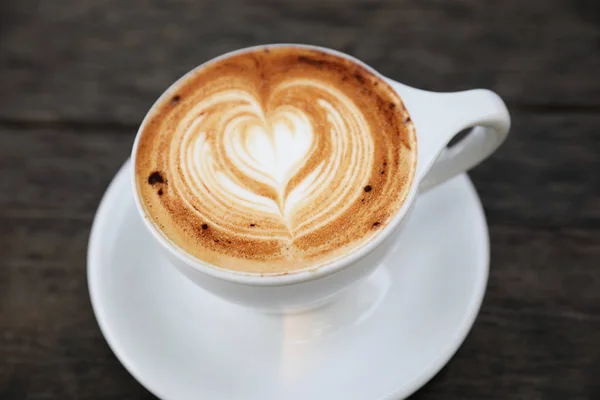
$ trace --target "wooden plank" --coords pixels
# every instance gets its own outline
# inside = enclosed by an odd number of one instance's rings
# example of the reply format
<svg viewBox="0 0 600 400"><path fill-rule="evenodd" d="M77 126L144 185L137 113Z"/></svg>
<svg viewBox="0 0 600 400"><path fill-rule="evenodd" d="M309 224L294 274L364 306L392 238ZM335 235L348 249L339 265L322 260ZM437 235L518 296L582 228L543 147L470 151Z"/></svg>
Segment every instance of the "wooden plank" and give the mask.
<svg viewBox="0 0 600 400"><path fill-rule="evenodd" d="M513 112L513 132L501 150L471 173L489 220L492 257L489 285L480 316L461 349L442 372L413 399L600 399L600 269L600 157L600 95L598 39L600 35L600 3L591 0L507 1L501 2L422 0L256 0L179 0L173 3L144 0L94 2L26 0L0 3L0 170L0 399L101 398L153 398L124 370L105 343L91 311L87 289L85 263L89 231L94 212L110 179L128 156L138 122L158 95L185 71L214 56L244 46L272 42L303 42L335 48L359 57L392 78L417 87L443 91L487 86L505 98Z"/></svg>
<svg viewBox="0 0 600 400"><path fill-rule="evenodd" d="M519 309L500 309L489 307L487 299L495 295L490 289L480 314L472 330L461 348L447 366L428 384L410 399L485 399L494 400L517 399L570 399L587 400L597 398L600 393L600 385L597 378L600 373L600 349L597 333L600 329L600 320L597 315L593 320L564 318L555 315L524 312Z"/></svg>
<svg viewBox="0 0 600 400"><path fill-rule="evenodd" d="M554 115L513 113L511 133L505 143L490 159L473 169L471 176L481 197L484 208L491 224L505 224L534 226L556 229L579 227L594 229L600 228L600 175L594 171L600 171L600 159L597 154L600 147L600 136L598 130L600 115L570 114L558 114Z"/></svg>
<svg viewBox="0 0 600 400"><path fill-rule="evenodd" d="M517 109L546 106L591 110L600 110L600 54L596 51L600 29L597 2L556 0L508 1L489 3L476 0L443 1L429 0L274 1L266 0L196 1L158 2L150 0L130 0L126 7L118 0L101 2L24 0L3 5L0 22L0 86L3 92L0 108L0 119L51 121L59 120L114 121L134 125L140 122L146 111L161 92L186 71L212 57L245 46L273 42L302 42L340 49L358 57L393 78L416 87L442 91L484 87L495 90Z"/></svg>
<svg viewBox="0 0 600 400"><path fill-rule="evenodd" d="M490 226L492 260L489 289L492 296L486 299L486 304L494 309L516 309L525 315L534 312L575 320L589 320L600 319L600 272L597 262L600 258L600 230L563 229L559 230L498 225ZM2 264L10 270L45 271L70 271L75 275L71 281L65 281L65 286L50 288L57 294L63 289L68 289L70 284L78 284L79 275L85 269L87 244L92 217L85 219L53 218L9 218L1 217L0 240L3 257ZM28 299L30 294L25 291L11 293ZM39 297L33 296L33 301L38 301ZM41 309L34 309L34 313L39 313Z"/></svg>
<svg viewBox="0 0 600 400"><path fill-rule="evenodd" d="M600 273L596 265L600 255L600 231L552 230L497 225L491 227L492 265L489 284L482 311L464 345L443 372L414 397L418 399L512 399L551 398L588 399L599 393L597 377L600 372L600 350L597 333L600 329ZM104 342L92 314L88 296L85 272L86 241L91 220L23 218L0 218L0 243L8 243L0 263L0 353L4 362L0 365L0 398L151 398L118 363Z"/></svg>
<svg viewBox="0 0 600 400"><path fill-rule="evenodd" d="M496 310L510 310L524 318L533 313L537 313L568 320L596 323L600 323L600 270L597 265L600 258L600 230L561 229L557 230L511 226L491 225L490 230L491 254L491 267L486 304L492 314Z"/></svg>
<svg viewBox="0 0 600 400"><path fill-rule="evenodd" d="M600 115L543 115L514 113L512 133L507 141L493 157L474 169L471 175L481 196L490 224L537 226L550 229L577 228L597 229L600 225L600 176L593 171L600 171L600 159L597 154L600 144L597 128L600 124ZM133 131L114 132L104 129L73 127L49 129L24 129L0 126L0 167L4 174L0 184L0 215L10 215L34 217L39 216L62 218L91 218L110 179L129 155L134 135Z"/></svg>
<svg viewBox="0 0 600 400"><path fill-rule="evenodd" d="M55 130L38 129L28 130L0 128L0 168L3 172L3 177L0 181L0 214L10 216L48 217L90 220L106 187L122 163L126 160L130 153L135 131L128 134L113 133L105 130L85 130L70 128Z"/></svg>
<svg viewBox="0 0 600 400"><path fill-rule="evenodd" d="M3 257L9 256L0 262L0 353L2 361L0 365L0 398L7 400L18 399L81 399L114 398L133 399L154 398L131 377L119 363L108 347L93 316L87 289L85 263L85 249L78 245L63 256L56 254L54 263L39 261L34 253L22 257L2 251ZM34 229L34 238L13 238L11 243L24 249L31 240L37 248L43 247L52 253L51 245L67 249L73 241L80 241L77 236L60 232L65 221L55 220ZM11 237L11 229L16 229L0 219L0 235L3 241ZM86 240L89 221L80 221L78 233ZM37 225L37 221L21 222L30 227Z"/></svg>
<svg viewBox="0 0 600 400"><path fill-rule="evenodd" d="M464 345L446 369L414 398L482 399L565 397L587 399L599 393L595 378L600 371L597 333L600 328L600 274L596 264L600 256L600 231L598 227L599 187L597 179L590 171L598 171L597 144L600 115L537 115L516 113L513 135L498 154L472 172L490 222L492 261L488 289L481 315ZM129 152L133 135L99 128L69 127L50 129L5 128L0 129L0 161L4 176L0 190L0 294L0 353L7 362L0 366L0 398L23 398L25 392L36 398L95 398L99 397L152 398L120 366L103 341L90 309L85 278L85 257L90 225L98 202L109 181Z"/></svg>

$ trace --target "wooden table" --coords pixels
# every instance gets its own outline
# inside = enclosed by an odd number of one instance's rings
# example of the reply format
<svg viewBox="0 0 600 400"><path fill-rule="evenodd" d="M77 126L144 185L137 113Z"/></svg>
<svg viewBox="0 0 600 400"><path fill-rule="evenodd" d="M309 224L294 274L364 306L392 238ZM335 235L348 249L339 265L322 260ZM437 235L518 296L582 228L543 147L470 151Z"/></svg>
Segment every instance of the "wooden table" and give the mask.
<svg viewBox="0 0 600 400"><path fill-rule="evenodd" d="M443 371L413 397L419 399L600 399L600 8L595 0L461 1L332 0L276 1L181 0L168 2L153 0L60 1L17 0L0 4L0 399L40 399L153 398L122 367L105 343L92 313L86 283L86 248L92 219L104 189L127 156L138 124L157 96L180 75L207 59L232 49L268 42L301 42L327 46L355 55L388 76L413 86L440 91L485 87L496 91L506 100L513 117L512 135L498 153L471 173L483 202L490 228L492 257L490 281L481 312L463 346Z"/></svg>

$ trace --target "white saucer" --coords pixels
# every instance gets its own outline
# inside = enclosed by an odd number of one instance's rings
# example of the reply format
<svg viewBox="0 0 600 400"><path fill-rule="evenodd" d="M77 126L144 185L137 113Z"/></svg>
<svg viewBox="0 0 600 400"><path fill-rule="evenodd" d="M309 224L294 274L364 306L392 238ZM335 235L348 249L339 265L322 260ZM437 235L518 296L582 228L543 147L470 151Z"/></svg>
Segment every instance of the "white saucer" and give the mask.
<svg viewBox="0 0 600 400"><path fill-rule="evenodd" d="M205 292L189 281L161 257L135 210L127 170L130 166L127 162L112 181L100 205L91 233L88 256L88 277L91 299L99 325L110 347L129 372L152 393L165 400L208 399L398 399L409 395L434 376L456 351L474 322L484 294L488 275L489 253L487 225L479 199L468 177L463 175L421 196L399 242L385 262L366 282L351 290L335 303L308 313L282 316L261 314L225 302Z"/></svg>

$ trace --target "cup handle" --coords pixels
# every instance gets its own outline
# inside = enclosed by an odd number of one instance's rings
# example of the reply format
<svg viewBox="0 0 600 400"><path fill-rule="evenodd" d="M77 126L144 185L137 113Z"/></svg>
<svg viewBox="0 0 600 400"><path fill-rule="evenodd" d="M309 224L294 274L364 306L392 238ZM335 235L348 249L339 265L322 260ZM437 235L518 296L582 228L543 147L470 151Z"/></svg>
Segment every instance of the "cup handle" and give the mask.
<svg viewBox="0 0 600 400"><path fill-rule="evenodd" d="M416 178L421 193L426 191L461 173L470 169L491 155L504 142L510 127L510 117L506 105L497 94L489 90L479 89L450 93L440 93L424 91L391 81L392 85L400 95L413 121L417 135L418 156ZM445 147L458 132L471 127L473 128L464 138L449 148Z"/></svg>

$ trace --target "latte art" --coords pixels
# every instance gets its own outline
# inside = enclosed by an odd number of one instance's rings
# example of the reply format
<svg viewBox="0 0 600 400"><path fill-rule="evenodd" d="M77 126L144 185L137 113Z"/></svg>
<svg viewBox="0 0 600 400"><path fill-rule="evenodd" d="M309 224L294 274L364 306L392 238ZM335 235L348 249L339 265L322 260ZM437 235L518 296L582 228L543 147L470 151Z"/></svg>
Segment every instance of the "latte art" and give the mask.
<svg viewBox="0 0 600 400"><path fill-rule="evenodd" d="M327 262L363 244L388 222L405 197L414 171L415 153L414 132L408 116L396 94L386 83L348 60L312 50L282 47L242 54L202 67L183 82L171 99L166 99L144 125L136 157L138 187L147 213L169 240L195 257L220 267L265 273L289 272Z"/></svg>
<svg viewBox="0 0 600 400"><path fill-rule="evenodd" d="M316 81L304 78L285 82L273 89L265 106L252 94L240 89L227 89L204 99L192 108L174 131L170 150L171 170L180 169L181 173L173 177L172 186L198 215L213 226L237 235L292 240L323 226L334 220L352 204L361 193L353 189L353 183L364 186L368 181L373 161L373 142L368 124L352 101L340 91ZM298 108L295 103L315 101L309 110ZM283 96L287 96L285 103L281 102Z"/></svg>

